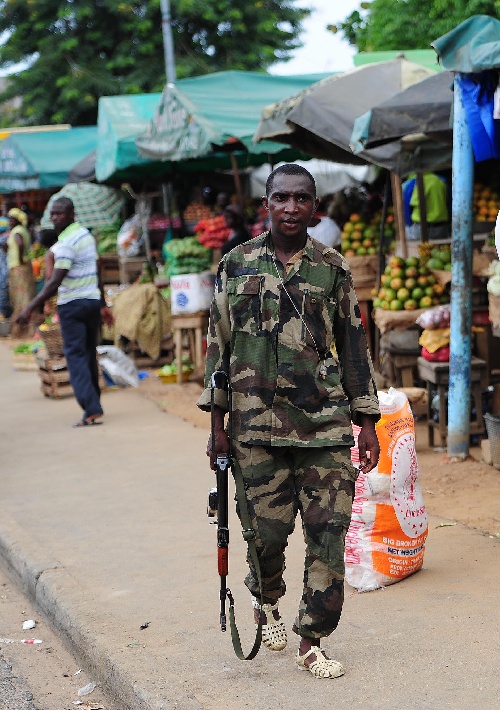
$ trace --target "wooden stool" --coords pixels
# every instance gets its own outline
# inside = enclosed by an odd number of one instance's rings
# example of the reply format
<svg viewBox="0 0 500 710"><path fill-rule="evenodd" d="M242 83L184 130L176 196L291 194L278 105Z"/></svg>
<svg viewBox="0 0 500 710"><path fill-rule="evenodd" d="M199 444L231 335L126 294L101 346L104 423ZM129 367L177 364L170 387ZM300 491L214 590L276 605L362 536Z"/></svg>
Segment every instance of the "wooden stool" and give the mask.
<svg viewBox="0 0 500 710"><path fill-rule="evenodd" d="M204 371L203 336L207 334L209 315L209 311L200 311L196 313L172 316L172 328L174 333L175 353L177 365L177 382L182 384L182 340L184 334L188 339L190 356L194 366L194 375L198 377L202 376Z"/></svg>
<svg viewBox="0 0 500 710"><path fill-rule="evenodd" d="M446 393L449 388L449 362L430 362L419 356L418 361L419 375L426 383L428 397L427 408L429 446L434 447L434 428L438 429L441 440L441 447L446 447L448 416L446 401ZM482 412L481 387L481 381L486 362L472 356L470 378L472 395L476 412L476 421L470 423L470 434L483 434L485 430ZM439 421L435 423L433 419L432 404L432 389L437 389L439 400Z"/></svg>

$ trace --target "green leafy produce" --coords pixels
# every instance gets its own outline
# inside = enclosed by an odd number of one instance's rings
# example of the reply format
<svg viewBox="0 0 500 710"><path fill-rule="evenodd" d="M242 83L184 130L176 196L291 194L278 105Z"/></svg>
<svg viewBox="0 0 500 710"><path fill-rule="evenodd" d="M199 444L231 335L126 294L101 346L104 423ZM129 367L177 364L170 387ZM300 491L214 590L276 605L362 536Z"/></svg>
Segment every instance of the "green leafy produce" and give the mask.
<svg viewBox="0 0 500 710"><path fill-rule="evenodd" d="M188 237L181 239L172 239L165 245L164 249L165 265L164 274L168 276L191 273L200 273L210 269L212 259L211 250L201 245L195 237Z"/></svg>
<svg viewBox="0 0 500 710"><path fill-rule="evenodd" d="M28 354L37 352L40 347L40 342L32 342L30 343L22 343L17 346L13 349L14 354Z"/></svg>

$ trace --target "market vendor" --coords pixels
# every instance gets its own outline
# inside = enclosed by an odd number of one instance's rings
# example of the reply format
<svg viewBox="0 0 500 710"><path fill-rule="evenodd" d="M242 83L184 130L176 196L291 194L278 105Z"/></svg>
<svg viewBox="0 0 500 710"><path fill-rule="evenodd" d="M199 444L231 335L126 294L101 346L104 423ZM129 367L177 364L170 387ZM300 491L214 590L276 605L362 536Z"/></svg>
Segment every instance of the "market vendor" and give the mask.
<svg viewBox="0 0 500 710"><path fill-rule="evenodd" d="M7 319L11 311L9 297L9 272L7 260L7 241L8 237L9 221L7 217L2 216L0 219L0 315Z"/></svg>
<svg viewBox="0 0 500 710"><path fill-rule="evenodd" d="M96 244L93 236L87 229L75 221L73 201L66 197L60 197L52 203L50 217L58 237L58 243L53 248L55 255L54 268L50 277L39 294L22 310L17 319L19 323L27 323L33 310L42 304L57 292L57 306L63 341L63 347L72 386L77 400L83 411L83 416L74 426L81 427L97 423L103 417L98 380L98 368L96 351L101 319L105 322L112 322L112 316L106 305L98 274L98 258Z"/></svg>
<svg viewBox="0 0 500 710"><path fill-rule="evenodd" d="M8 213L10 225L10 231L7 241L7 261L9 272L9 293L12 310L12 315L10 333L13 337L25 337L29 334L28 323L22 324L16 321L17 317L34 296L35 292L35 282L28 253L31 246L31 237L27 227L28 223L28 215L22 210L18 208L11 208Z"/></svg>
<svg viewBox="0 0 500 710"><path fill-rule="evenodd" d="M242 208L236 204L230 204L225 207L223 214L228 228L232 230L226 242L222 245L221 252L222 256L223 256L235 247L251 239L251 234L245 222Z"/></svg>
<svg viewBox="0 0 500 710"><path fill-rule="evenodd" d="M426 208L426 220L429 240L444 239L449 238L449 218L447 184L445 178L434 173L424 173L423 178L424 192ZM416 175L410 175L408 179L403 185L403 198L408 241L416 241L421 239L421 213Z"/></svg>

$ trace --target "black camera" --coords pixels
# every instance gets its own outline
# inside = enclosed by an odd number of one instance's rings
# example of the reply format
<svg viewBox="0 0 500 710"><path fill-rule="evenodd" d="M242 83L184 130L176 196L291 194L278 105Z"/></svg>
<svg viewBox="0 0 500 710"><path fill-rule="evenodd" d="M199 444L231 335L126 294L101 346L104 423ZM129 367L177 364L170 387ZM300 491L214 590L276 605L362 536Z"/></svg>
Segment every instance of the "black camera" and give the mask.
<svg viewBox="0 0 500 710"><path fill-rule="evenodd" d="M213 518L217 517L218 507L218 496L217 489L218 488L214 487L209 489L208 496L207 511L207 515L209 518Z"/></svg>

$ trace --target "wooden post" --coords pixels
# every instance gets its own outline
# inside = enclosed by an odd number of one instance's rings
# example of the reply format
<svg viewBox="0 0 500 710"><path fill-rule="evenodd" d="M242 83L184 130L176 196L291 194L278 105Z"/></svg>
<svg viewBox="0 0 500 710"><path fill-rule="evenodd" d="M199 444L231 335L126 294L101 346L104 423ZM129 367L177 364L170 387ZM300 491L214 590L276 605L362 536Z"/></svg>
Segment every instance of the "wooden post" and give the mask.
<svg viewBox="0 0 500 710"><path fill-rule="evenodd" d="M398 239L400 243L401 252L401 256L406 259L408 255L406 236L406 229L404 213L404 209L402 189L402 181L399 175L391 171L391 186L393 199L393 203L395 215L395 220L397 228Z"/></svg>
<svg viewBox="0 0 500 710"><path fill-rule="evenodd" d="M243 210L243 198L239 173L238 163L233 151L231 151L230 154L233 176L239 205Z"/></svg>
<svg viewBox="0 0 500 710"><path fill-rule="evenodd" d="M416 179L418 195L420 219L421 237L421 242L428 242L428 234L427 213L423 173L419 171L416 174Z"/></svg>

